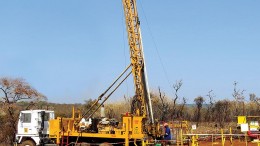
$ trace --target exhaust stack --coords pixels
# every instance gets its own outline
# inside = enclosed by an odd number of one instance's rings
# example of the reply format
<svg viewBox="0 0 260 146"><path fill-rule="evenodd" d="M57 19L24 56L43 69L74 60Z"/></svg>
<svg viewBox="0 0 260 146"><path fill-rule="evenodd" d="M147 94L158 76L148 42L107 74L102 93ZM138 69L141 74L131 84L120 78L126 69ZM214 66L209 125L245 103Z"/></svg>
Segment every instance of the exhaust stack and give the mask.
<svg viewBox="0 0 260 146"><path fill-rule="evenodd" d="M101 107L101 112L100 110L101 114L101 118L105 118L105 109L103 104Z"/></svg>

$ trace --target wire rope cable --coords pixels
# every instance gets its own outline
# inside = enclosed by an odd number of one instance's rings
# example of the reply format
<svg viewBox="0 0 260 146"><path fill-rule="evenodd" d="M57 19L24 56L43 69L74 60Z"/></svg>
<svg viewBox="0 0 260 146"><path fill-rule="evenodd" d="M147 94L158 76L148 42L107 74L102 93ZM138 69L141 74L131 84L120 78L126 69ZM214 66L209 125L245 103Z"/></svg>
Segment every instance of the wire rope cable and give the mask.
<svg viewBox="0 0 260 146"><path fill-rule="evenodd" d="M141 9L144 15L144 16L147 26L149 34L151 37L153 44L155 47L156 52L159 59L159 61L161 65L166 79L168 83L169 87L171 87L171 85L169 77L165 67L162 59L160 55L159 50L157 46L157 44L154 37L149 24L148 21L147 17L146 16L145 12L143 8L142 3L143 2L139 1L140 3Z"/></svg>

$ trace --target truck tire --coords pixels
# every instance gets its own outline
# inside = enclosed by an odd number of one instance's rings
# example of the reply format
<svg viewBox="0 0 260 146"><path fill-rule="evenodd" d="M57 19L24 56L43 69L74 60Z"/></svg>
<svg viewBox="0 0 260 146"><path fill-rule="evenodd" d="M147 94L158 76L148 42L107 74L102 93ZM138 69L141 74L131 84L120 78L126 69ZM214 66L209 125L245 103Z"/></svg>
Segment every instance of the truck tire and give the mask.
<svg viewBox="0 0 260 146"><path fill-rule="evenodd" d="M31 140L26 140L22 142L20 146L36 146L36 144Z"/></svg>

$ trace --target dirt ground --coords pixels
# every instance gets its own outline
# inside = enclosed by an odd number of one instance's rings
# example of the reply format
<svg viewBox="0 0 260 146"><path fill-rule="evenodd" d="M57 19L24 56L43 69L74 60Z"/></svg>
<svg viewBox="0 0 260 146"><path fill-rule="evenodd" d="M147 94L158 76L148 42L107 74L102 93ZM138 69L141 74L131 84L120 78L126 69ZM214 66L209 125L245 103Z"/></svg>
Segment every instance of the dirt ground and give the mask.
<svg viewBox="0 0 260 146"><path fill-rule="evenodd" d="M247 142L247 145L245 141L243 141L236 139L237 140L233 140L233 144L230 144L232 143L228 140L226 140L224 146L258 146L258 144L255 142L256 143L252 142ZM199 141L199 146L222 146L222 142L221 141L217 141L212 143L211 141ZM260 142L259 145L259 146L260 146ZM189 145L191 146L191 144Z"/></svg>

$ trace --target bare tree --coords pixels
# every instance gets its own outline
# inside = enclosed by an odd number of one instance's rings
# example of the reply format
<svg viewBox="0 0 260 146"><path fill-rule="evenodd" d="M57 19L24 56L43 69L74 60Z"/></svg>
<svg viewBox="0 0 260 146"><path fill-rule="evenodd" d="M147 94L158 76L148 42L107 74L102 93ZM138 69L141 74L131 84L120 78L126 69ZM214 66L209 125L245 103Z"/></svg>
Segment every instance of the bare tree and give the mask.
<svg viewBox="0 0 260 146"><path fill-rule="evenodd" d="M177 116L178 118L183 119L183 114L184 108L187 102L187 100L184 96L182 99L182 103L180 104L180 108L179 108Z"/></svg>
<svg viewBox="0 0 260 146"><path fill-rule="evenodd" d="M159 96L161 104L162 109L161 120L164 121L165 121L169 111L169 106L170 108L169 104L170 105L168 101L167 103L167 99L164 92L163 94L160 89L160 87L158 87L159 92Z"/></svg>
<svg viewBox="0 0 260 146"><path fill-rule="evenodd" d="M172 119L176 117L174 116L177 116L177 108L176 110L177 106L176 105L177 103L178 97L179 99L178 92L181 87L183 83L182 84L182 80L178 80L180 81L175 81L177 82L173 85L174 93L175 91L173 102L172 110L171 117Z"/></svg>
<svg viewBox="0 0 260 146"><path fill-rule="evenodd" d="M4 124L9 128L9 131L7 131L11 134L9 140L9 144L11 144L14 139L14 138L16 131L16 122L18 117L17 106L16 102L27 100L27 101L31 101L32 104L34 100L35 101L38 101L46 98L45 96L32 87L26 82L22 79L2 78L0 78L0 103L2 107L1 109L3 113L5 113L8 122Z"/></svg>
<svg viewBox="0 0 260 146"><path fill-rule="evenodd" d="M251 93L249 94L250 100L251 101L255 103L259 106L260 106L260 97L258 97L253 93Z"/></svg>
<svg viewBox="0 0 260 146"><path fill-rule="evenodd" d="M214 111L213 107L214 105L214 99L213 99L215 96L213 92L212 94L213 90L210 90L206 96L209 98L209 105L208 105L205 117L205 121L212 121L212 116L214 115L212 115Z"/></svg>
<svg viewBox="0 0 260 146"><path fill-rule="evenodd" d="M243 96L245 90L239 91L241 90L237 90L237 86L238 82L234 81L234 88L232 96L234 97L235 101L235 113L234 113L237 117L240 113L241 115L240 108L241 106L242 108L242 115L245 115L245 109L244 98L245 100L244 94ZM242 106L241 105L242 103Z"/></svg>

